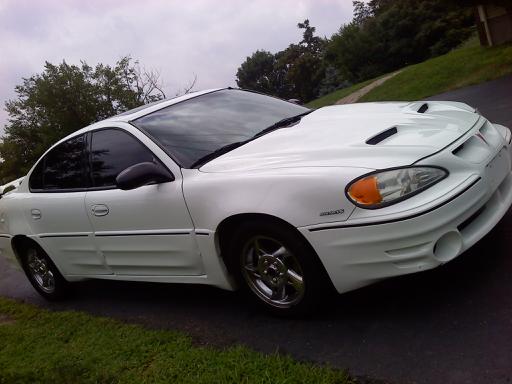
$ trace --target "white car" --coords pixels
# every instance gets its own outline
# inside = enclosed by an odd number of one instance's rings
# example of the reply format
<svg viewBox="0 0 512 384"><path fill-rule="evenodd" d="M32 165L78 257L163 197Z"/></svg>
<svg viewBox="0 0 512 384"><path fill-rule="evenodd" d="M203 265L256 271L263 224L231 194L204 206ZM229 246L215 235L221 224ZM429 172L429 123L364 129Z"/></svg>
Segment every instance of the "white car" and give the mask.
<svg viewBox="0 0 512 384"><path fill-rule="evenodd" d="M228 88L198 92L138 108L86 127L61 140L41 157L18 188L0 198L0 249L5 256L19 262L35 289L50 300L66 295L68 283L91 278L97 279L208 284L231 290L242 288L257 302L276 313L293 314L307 311L333 288L340 294L386 278L430 269L454 259L489 232L508 210L512 202L511 133L506 127L491 123L466 104L453 102L371 103L325 107L314 111L301 106L261 94Z"/></svg>

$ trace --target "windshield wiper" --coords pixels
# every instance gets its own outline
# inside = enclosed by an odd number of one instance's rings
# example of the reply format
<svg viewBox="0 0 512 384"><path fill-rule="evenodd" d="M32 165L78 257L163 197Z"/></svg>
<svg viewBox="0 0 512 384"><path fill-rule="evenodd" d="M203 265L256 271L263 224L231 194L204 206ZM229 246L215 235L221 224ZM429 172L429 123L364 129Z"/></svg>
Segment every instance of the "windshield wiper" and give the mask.
<svg viewBox="0 0 512 384"><path fill-rule="evenodd" d="M304 116L314 111L310 110L301 114L286 118L279 121L264 129L253 136L246 140L236 142L228 144L219 148L212 152L200 158L194 162L191 166L191 168L198 168L208 162L220 156L257 138L277 129L289 126L294 123L298 122Z"/></svg>
<svg viewBox="0 0 512 384"><path fill-rule="evenodd" d="M232 143L225 145L206 155L200 158L194 162L191 166L191 168L197 168L209 161L222 155L248 142L250 140L244 140L246 141L241 141Z"/></svg>
<svg viewBox="0 0 512 384"><path fill-rule="evenodd" d="M301 114L285 118L275 123L259 132L255 135L254 134L253 138L256 138L266 134L273 131L281 128L290 126L291 124L296 123L300 121L302 117L314 111L310 110Z"/></svg>

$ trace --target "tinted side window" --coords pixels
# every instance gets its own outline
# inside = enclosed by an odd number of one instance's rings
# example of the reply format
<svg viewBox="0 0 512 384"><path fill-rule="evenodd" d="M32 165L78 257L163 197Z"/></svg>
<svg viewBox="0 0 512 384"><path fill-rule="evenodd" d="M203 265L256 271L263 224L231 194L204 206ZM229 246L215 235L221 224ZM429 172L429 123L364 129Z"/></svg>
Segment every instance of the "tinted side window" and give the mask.
<svg viewBox="0 0 512 384"><path fill-rule="evenodd" d="M91 148L92 156L92 178L94 187L106 187L115 186L115 180L118 174L127 168L141 162L154 162L154 157L151 151L136 139L127 133L120 130L112 129L93 131Z"/></svg>
<svg viewBox="0 0 512 384"><path fill-rule="evenodd" d="M31 174L29 182L29 188L32 190L42 190L43 188L43 175L44 163L44 159L42 159L36 166L34 170Z"/></svg>
<svg viewBox="0 0 512 384"><path fill-rule="evenodd" d="M86 143L85 136L82 135L63 142L53 149L39 162L31 176L29 185L31 189L42 190L79 189L83 189L88 187L88 179L86 175L85 167L87 162L86 151Z"/></svg>

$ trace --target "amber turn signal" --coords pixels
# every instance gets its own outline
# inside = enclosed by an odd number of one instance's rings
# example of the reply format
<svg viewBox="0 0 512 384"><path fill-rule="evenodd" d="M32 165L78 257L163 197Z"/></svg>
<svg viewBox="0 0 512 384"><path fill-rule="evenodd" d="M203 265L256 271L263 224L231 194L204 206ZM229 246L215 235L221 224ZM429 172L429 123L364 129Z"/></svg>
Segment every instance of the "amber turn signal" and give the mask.
<svg viewBox="0 0 512 384"><path fill-rule="evenodd" d="M405 167L378 171L372 174L368 174L352 182L349 186L346 192L347 196L353 203L362 208L371 209L377 209L397 203L413 196L432 186L443 179L448 176L448 172L441 168L430 166L415 166L413 167Z"/></svg>
<svg viewBox="0 0 512 384"><path fill-rule="evenodd" d="M348 190L349 196L356 202L362 205L373 205L378 204L382 201L382 197L379 190L377 186L377 176L370 176L359 180L352 184Z"/></svg>

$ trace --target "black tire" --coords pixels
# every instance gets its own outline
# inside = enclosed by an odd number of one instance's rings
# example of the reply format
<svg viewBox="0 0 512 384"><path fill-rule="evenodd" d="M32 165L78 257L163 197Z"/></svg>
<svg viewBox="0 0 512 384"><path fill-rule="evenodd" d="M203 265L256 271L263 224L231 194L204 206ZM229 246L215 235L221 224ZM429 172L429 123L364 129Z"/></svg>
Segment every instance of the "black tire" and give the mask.
<svg viewBox="0 0 512 384"><path fill-rule="evenodd" d="M263 220L248 222L240 225L233 234L227 248L227 266L242 291L252 302L277 316L301 316L310 314L324 304L326 300L333 292L332 284L325 270L311 246L295 229L277 222ZM273 252L280 244L284 250L285 257L276 256L281 252ZM302 280L302 289L299 287Z"/></svg>
<svg viewBox="0 0 512 384"><path fill-rule="evenodd" d="M70 283L66 281L44 250L38 245L31 241L25 241L19 248L19 255L22 267L29 281L36 291L44 298L49 301L58 301L68 297L70 290Z"/></svg>

